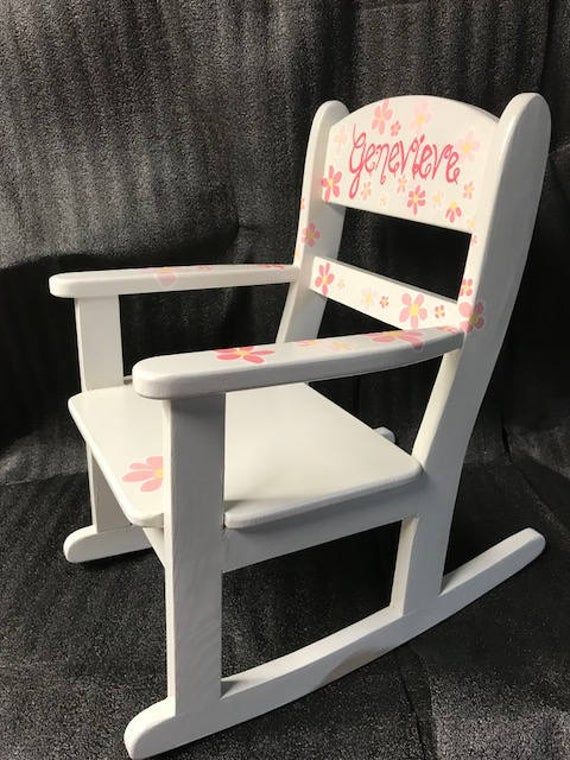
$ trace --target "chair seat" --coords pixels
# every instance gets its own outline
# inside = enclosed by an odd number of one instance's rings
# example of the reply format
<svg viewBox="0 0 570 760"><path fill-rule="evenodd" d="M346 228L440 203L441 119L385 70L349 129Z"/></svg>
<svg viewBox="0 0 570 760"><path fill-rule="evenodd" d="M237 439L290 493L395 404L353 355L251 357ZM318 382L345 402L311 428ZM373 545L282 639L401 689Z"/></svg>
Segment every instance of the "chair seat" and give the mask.
<svg viewBox="0 0 570 760"><path fill-rule="evenodd" d="M279 519L296 516L341 500L407 484L421 474L422 468L415 459L307 385L296 384L227 393L224 505L225 527L235 529L246 529ZM138 397L130 383L123 386L87 391L72 397L69 402L70 411L126 516L133 524L145 527L160 527L163 520L162 451L162 402Z"/></svg>

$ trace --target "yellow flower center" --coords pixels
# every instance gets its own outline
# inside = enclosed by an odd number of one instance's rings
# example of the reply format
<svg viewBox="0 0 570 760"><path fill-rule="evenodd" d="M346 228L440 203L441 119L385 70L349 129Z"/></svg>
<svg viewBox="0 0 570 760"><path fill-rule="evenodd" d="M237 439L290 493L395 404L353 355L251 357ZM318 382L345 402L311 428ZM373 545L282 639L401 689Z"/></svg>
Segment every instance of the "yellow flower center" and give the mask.
<svg viewBox="0 0 570 760"><path fill-rule="evenodd" d="M154 478L161 480L163 479L163 468L156 468L158 469L154 469L153 472Z"/></svg>
<svg viewBox="0 0 570 760"><path fill-rule="evenodd" d="M410 316L418 316L420 308L418 304L414 303L410 306Z"/></svg>

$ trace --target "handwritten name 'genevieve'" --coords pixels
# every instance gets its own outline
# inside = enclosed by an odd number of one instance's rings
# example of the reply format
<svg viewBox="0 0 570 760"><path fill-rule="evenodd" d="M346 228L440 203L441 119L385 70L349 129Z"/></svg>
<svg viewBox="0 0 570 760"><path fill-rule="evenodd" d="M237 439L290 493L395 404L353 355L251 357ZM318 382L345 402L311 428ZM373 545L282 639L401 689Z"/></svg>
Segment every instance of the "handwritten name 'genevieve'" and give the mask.
<svg viewBox="0 0 570 760"><path fill-rule="evenodd" d="M461 169L457 166L460 157L452 144L439 146L435 143L425 142L425 135L416 136L406 147L403 140L381 143L367 142L367 134L363 131L357 136L353 127L352 147L349 159L349 170L353 177L349 192L350 198L354 198L358 191L362 173L364 169L369 175L376 171L380 170L380 183L384 184L388 174L403 174L409 165L414 180L417 176L423 179L434 179L439 172L449 184L457 184Z"/></svg>

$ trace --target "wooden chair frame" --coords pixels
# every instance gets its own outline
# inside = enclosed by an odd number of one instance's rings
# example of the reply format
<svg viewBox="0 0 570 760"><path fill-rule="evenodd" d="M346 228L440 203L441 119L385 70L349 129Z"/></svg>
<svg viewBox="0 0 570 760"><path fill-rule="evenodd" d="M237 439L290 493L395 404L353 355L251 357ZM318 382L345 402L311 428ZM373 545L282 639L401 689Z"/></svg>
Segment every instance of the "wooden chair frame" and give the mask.
<svg viewBox="0 0 570 760"><path fill-rule="evenodd" d="M71 534L64 546L69 561L84 561L153 546L165 567L168 697L148 707L129 723L124 738L130 757L143 758L192 741L283 705L374 659L448 617L521 569L542 551L545 539L531 528L519 532L445 576L443 572L451 521L465 450L513 309L533 229L549 142L549 112L542 97L527 93L513 99L498 120L481 110L455 101L411 96L373 104L351 114L340 102L325 103L315 115L307 152L297 244L293 264L189 267L62 274L50 280L53 295L75 298L82 396L124 384L118 296L125 294L289 282L290 288L275 345L258 348L272 353L271 361L260 363L213 362L211 352L147 359L134 366L133 381L135 393L162 404L165 493L161 516L137 524L106 470L105 456L83 428L77 404L71 408L87 441L93 525ZM444 357L411 454L419 473L411 482L390 489L330 498L326 511L320 505L269 518L235 517L231 529L224 521L224 450L226 394L241 390L360 374L426 360L435 356ZM221 581L223 572L395 521L402 522L391 601L387 608L295 652L227 678L221 678ZM337 262L345 205L471 232L462 290L455 301ZM331 340L316 339L327 296L402 328L403 315L424 317L420 328L375 336L343 337L344 352L331 351ZM470 215L449 193L463 196ZM365 294L386 292L381 302ZM479 150L480 160L471 164L473 150ZM384 195L368 193L373 183ZM437 319L446 311L444 326Z"/></svg>

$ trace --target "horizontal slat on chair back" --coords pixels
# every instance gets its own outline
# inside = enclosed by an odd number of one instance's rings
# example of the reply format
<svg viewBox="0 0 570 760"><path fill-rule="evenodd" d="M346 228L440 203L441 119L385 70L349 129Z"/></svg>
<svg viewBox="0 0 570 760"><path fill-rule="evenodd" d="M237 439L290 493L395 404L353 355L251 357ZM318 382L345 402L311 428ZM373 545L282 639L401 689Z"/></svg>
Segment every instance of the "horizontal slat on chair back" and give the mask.
<svg viewBox="0 0 570 760"><path fill-rule="evenodd" d="M329 134L324 174L321 181L323 198L327 202L469 232L473 229L482 186L484 169L497 121L493 116L473 106L455 101L425 96L403 96L374 103L351 113L332 127Z"/></svg>
<svg viewBox="0 0 570 760"><path fill-rule="evenodd" d="M316 256L313 262L310 289L346 306L398 328L411 328L453 325L457 324L457 305L456 301L356 267L323 257Z"/></svg>

